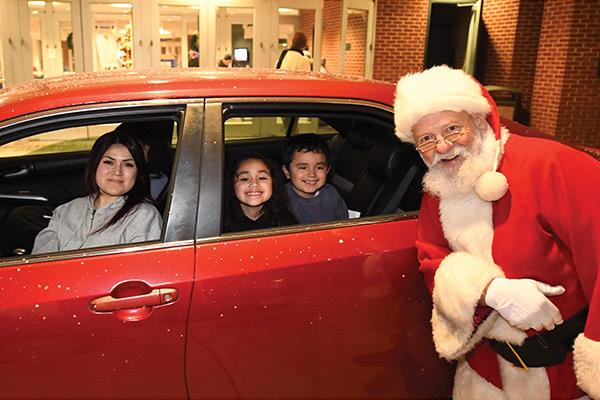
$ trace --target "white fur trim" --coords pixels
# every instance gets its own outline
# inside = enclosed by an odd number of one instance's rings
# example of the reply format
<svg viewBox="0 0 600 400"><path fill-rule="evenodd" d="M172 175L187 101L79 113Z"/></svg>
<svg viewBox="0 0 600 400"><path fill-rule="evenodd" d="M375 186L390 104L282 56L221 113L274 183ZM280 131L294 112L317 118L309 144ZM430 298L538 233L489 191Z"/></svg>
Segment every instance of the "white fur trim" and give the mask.
<svg viewBox="0 0 600 400"><path fill-rule="evenodd" d="M498 266L480 257L464 252L454 252L447 256L441 263L436 273L433 293L432 328L432 334L435 347L439 355L448 360L454 360L468 353L484 337L517 344L521 344L526 337L524 332L511 326L494 311L475 329L473 322L473 316L484 289L488 282L497 277L504 277L504 274Z"/></svg>
<svg viewBox="0 0 600 400"><path fill-rule="evenodd" d="M424 116L445 110L458 111L465 111L471 113L482 113L487 114L492 108L482 93L481 87L472 77L461 70L442 65L434 67L419 73L406 75L398 81L394 106L395 114L396 135L403 141L415 144L411 128Z"/></svg>
<svg viewBox="0 0 600 400"><path fill-rule="evenodd" d="M534 400L541 400L550 399L550 382L545 368L530 368L527 370L517 368L500 356L497 355L503 385L503 389L508 400L519 400L523 399Z"/></svg>
<svg viewBox="0 0 600 400"><path fill-rule="evenodd" d="M506 400L506 397L503 391L484 379L472 369L466 361L463 360L458 363L455 374L452 398L455 400L473 400L477 399L496 400Z"/></svg>
<svg viewBox="0 0 600 400"><path fill-rule="evenodd" d="M462 251L470 253L492 262L492 258L491 249L493 237L492 205L478 197L475 193L472 192L462 198L457 198L441 199L439 208L440 212L440 219L444 234L452 250L457 251Z"/></svg>
<svg viewBox="0 0 600 400"><path fill-rule="evenodd" d="M526 338L527 338L527 334L523 331L510 325L507 321L498 315L498 318L495 319L493 324L485 333L485 337L489 339L494 339L498 341L507 342L512 344L521 345ZM493 314L497 314L495 311Z"/></svg>
<svg viewBox="0 0 600 400"><path fill-rule="evenodd" d="M574 343L574 351L573 355L574 359L574 368L579 387L583 390L590 396L595 399L600 399L600 342L589 339L583 333L579 334Z"/></svg>
<svg viewBox="0 0 600 400"><path fill-rule="evenodd" d="M451 360L459 357L471 350L474 346L492 326L496 317L490 317L479 327L478 334L474 334L473 315L485 287L493 278L505 276L498 266L480 257L464 252L454 252L445 257L436 272L433 293L432 330L434 343L437 351L442 357Z"/></svg>
<svg viewBox="0 0 600 400"><path fill-rule="evenodd" d="M471 368L466 361L459 362L455 375L453 394L453 399L458 400L488 399L495 400L513 400L530 399L535 400L550 399L550 387L548 377L545 368L531 368L526 371L513 367L510 363L498 356L497 355L503 386L503 391L484 379Z"/></svg>

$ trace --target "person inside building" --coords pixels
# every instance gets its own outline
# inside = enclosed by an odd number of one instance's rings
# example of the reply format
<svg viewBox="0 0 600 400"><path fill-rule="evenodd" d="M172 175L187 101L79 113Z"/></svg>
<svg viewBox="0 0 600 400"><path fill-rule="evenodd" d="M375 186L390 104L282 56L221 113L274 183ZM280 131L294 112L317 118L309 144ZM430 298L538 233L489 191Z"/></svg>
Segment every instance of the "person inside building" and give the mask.
<svg viewBox="0 0 600 400"><path fill-rule="evenodd" d="M305 55L305 50L307 47L307 36L302 32L298 31L294 34L290 48L283 50L276 65L276 69L280 69L294 71L311 71L312 68L311 63L311 58Z"/></svg>
<svg viewBox="0 0 600 400"><path fill-rule="evenodd" d="M455 375L453 399L565 399L600 398L600 234L600 163L586 154L550 139L518 136L501 126L497 106L484 88L467 73L444 66L437 66L422 72L404 76L398 81L395 102L396 135L402 140L414 144L428 167L423 183L425 192L420 210L416 245L420 267L433 298L432 331L436 349L442 358L458 361Z"/></svg>
<svg viewBox="0 0 600 400"><path fill-rule="evenodd" d="M223 58L218 62L218 67L227 68L233 67L232 66L232 58L231 54L225 54Z"/></svg>
<svg viewBox="0 0 600 400"><path fill-rule="evenodd" d="M75 199L56 208L47 227L38 234L33 247L32 254L45 253L126 243L134 243L155 240L160 237L162 225L161 216L149 198L149 180L145 165L144 152L139 142L131 136L117 131L113 131L100 136L93 145L85 175L85 183L91 195Z"/></svg>

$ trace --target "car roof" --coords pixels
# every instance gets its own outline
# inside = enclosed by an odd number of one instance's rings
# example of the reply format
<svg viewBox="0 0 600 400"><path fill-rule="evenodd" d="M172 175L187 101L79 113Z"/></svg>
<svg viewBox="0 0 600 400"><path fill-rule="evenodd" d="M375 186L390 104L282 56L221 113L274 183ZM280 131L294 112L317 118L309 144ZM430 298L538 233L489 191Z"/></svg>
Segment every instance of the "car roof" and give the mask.
<svg viewBox="0 0 600 400"><path fill-rule="evenodd" d="M71 106L119 101L131 101L157 99L212 97L325 97L355 99L377 102L389 106L393 105L394 85L386 82L361 79L343 76L317 73L296 73L282 70L239 68L204 69L190 68L184 69L125 71L117 71L94 73L78 73L73 75L29 81L0 91L0 121L36 112Z"/></svg>

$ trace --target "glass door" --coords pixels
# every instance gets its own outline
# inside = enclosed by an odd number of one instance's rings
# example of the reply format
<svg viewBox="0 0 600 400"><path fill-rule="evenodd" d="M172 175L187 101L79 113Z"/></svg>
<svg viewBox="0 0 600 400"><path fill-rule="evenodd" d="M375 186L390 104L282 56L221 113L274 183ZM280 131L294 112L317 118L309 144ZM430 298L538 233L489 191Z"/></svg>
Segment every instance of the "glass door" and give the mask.
<svg viewBox="0 0 600 400"><path fill-rule="evenodd" d="M342 19L342 25L340 49L340 71L342 74L359 77L372 78L373 68L374 17L374 0L344 0Z"/></svg>
<svg viewBox="0 0 600 400"><path fill-rule="evenodd" d="M159 19L160 23L159 27L160 43L160 66L164 68L195 67L199 67L199 34L200 6L194 5L185 5L161 4L159 7Z"/></svg>
<svg viewBox="0 0 600 400"><path fill-rule="evenodd" d="M251 67L254 65L254 35L255 31L254 20L254 7L217 6L216 9L216 51L215 56L217 61L214 66ZM226 60L226 56L231 57L232 63L227 65Z"/></svg>
<svg viewBox="0 0 600 400"><path fill-rule="evenodd" d="M31 41L33 78L38 79L75 72L75 63L73 47L73 29L71 7L71 3L63 1L27 1Z"/></svg>
<svg viewBox="0 0 600 400"><path fill-rule="evenodd" d="M132 69L136 58L133 26L134 14L134 2L108 2L100 0L82 0L82 18L84 26L84 43L86 63L86 70L97 71L122 70Z"/></svg>

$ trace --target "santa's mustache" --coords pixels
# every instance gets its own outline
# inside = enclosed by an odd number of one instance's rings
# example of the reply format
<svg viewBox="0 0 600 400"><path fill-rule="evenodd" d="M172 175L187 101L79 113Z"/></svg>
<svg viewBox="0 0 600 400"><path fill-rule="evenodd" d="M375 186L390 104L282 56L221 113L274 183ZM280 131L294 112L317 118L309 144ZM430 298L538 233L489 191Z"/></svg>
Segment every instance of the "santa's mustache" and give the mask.
<svg viewBox="0 0 600 400"><path fill-rule="evenodd" d="M446 153L442 154L435 152L433 158L431 162L425 162L430 169L437 165L440 161L453 159L455 157L468 155L469 152L467 148L463 146L458 144L454 144L452 148Z"/></svg>

